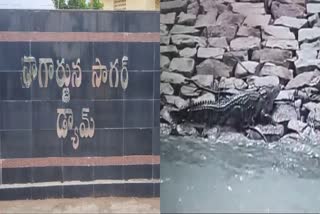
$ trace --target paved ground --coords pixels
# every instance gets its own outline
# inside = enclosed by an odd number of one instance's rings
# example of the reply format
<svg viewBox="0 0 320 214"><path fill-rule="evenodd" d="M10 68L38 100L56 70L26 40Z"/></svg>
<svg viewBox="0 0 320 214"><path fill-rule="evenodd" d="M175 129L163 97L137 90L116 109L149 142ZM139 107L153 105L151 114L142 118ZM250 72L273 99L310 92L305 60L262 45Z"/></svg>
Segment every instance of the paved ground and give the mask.
<svg viewBox="0 0 320 214"><path fill-rule="evenodd" d="M117 198L110 197L106 198L92 198L70 199L58 199L36 200L3 201L0 202L0 214L5 213L160 213L160 198Z"/></svg>

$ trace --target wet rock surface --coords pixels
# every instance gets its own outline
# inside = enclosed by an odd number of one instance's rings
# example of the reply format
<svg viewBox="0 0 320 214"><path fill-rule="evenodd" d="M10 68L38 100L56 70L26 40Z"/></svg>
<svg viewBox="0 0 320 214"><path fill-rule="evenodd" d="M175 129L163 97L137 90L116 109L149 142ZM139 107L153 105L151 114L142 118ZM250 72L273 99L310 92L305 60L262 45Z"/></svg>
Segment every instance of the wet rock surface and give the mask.
<svg viewBox="0 0 320 214"><path fill-rule="evenodd" d="M320 20L319 15L320 1L311 1L306 5L304 1L282 0L267 1L265 5L262 1L204 0L167 0L161 2L161 32L161 96L166 97L161 104L162 115L166 118L171 110L168 106L178 110L193 102L218 101L220 95L197 88L189 79L201 86L214 91L227 91L233 94L242 93L243 90L270 85L280 86L281 90L274 102L271 114L272 121L268 121L264 124L254 124L269 140L278 140L286 136L303 134L309 127L320 129L320 92L320 58L318 53L320 49ZM181 135L197 135L215 139L218 131L215 127L200 128L194 124L179 124L179 131L166 120L161 121L166 124L161 127L165 133L175 133ZM261 139L256 133L247 134L252 136ZM229 94L226 99L230 98Z"/></svg>

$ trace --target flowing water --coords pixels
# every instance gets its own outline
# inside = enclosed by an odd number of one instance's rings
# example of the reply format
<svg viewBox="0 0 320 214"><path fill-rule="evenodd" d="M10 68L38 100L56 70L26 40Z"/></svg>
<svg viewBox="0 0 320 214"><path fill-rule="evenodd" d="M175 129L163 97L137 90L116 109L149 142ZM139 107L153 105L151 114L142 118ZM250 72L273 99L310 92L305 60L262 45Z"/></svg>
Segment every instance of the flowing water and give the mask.
<svg viewBox="0 0 320 214"><path fill-rule="evenodd" d="M248 140L240 135L226 133L217 140L213 140L191 137L161 137L161 212L246 212L320 212L320 144L316 137L308 137L302 140L292 140L288 139L272 143L265 143L261 141Z"/></svg>

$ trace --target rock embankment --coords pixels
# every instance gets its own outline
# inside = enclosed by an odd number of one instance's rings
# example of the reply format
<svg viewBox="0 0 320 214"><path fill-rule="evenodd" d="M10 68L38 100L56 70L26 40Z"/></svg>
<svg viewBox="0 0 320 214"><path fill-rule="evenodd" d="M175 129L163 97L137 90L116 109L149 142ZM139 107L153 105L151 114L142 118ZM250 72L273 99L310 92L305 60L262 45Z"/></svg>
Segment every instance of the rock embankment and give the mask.
<svg viewBox="0 0 320 214"><path fill-rule="evenodd" d="M314 0L307 2L300 0L267 0L263 2L256 0L162 0L161 3L160 31L161 37L160 45L161 83L161 130L163 134L171 134L172 130L168 124L170 117L169 112L173 109L180 109L191 101L206 99L215 99L215 96L207 92L196 90L195 86L187 83L184 79L189 78L206 87L229 90L246 89L254 86L273 85L282 85L282 89L276 100L272 115L275 125L258 125L259 129L266 135L270 135L274 140L286 136L297 136L310 128L320 129L320 35L320 1ZM201 130L181 124L174 130L180 135L202 135L209 130Z"/></svg>

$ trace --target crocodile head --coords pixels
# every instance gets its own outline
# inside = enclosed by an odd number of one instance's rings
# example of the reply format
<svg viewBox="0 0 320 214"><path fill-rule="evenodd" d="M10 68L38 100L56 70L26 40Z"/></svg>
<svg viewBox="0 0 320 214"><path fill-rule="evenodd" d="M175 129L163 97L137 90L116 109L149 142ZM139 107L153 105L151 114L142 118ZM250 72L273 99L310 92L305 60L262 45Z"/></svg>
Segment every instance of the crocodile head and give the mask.
<svg viewBox="0 0 320 214"><path fill-rule="evenodd" d="M259 87L259 92L261 96L261 101L262 99L264 106L263 104L263 109L265 113L270 112L271 112L273 107L273 103L276 98L280 92L281 88L280 89L280 85L275 86L267 85L268 86L264 86L260 88Z"/></svg>

